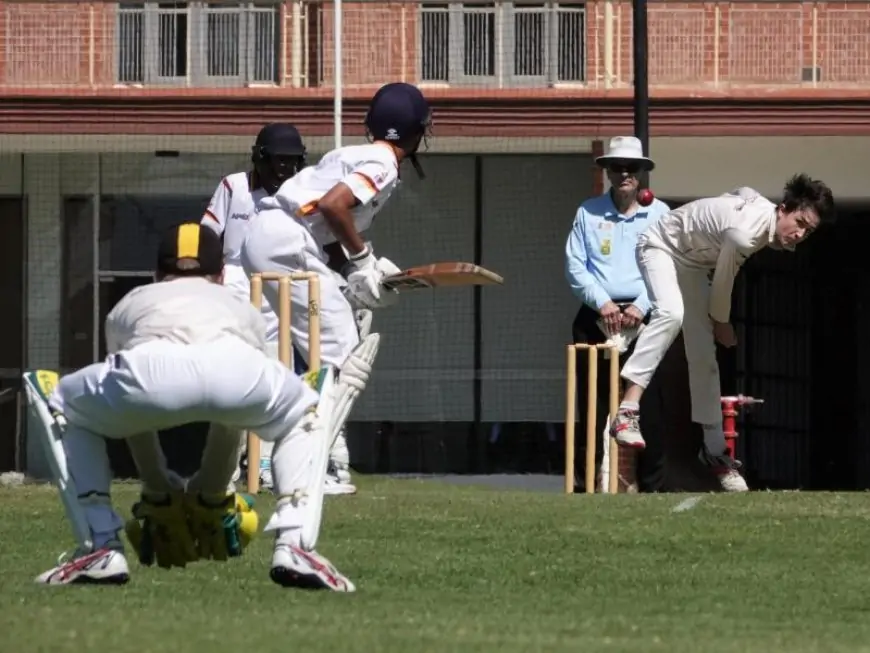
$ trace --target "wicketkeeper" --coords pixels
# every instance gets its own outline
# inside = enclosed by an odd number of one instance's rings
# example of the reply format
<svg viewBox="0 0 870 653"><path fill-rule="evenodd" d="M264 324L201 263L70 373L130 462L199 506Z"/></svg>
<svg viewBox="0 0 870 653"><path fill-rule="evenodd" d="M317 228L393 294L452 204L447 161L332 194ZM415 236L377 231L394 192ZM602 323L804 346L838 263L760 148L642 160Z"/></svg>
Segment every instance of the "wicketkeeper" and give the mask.
<svg viewBox="0 0 870 653"><path fill-rule="evenodd" d="M265 353L265 324L259 312L223 285L223 258L219 236L194 222L174 227L160 243L155 283L133 289L116 305L106 319L107 359L64 377L49 394L40 382L38 371L24 375L28 397L44 428L36 436L43 443L79 547L72 556L38 577L36 582L53 585L82 582L125 583L130 573L121 537L125 524L110 502L111 472L106 449L107 437L127 440L144 485L126 530L141 562L179 568L200 559L224 560L240 555L257 526L250 501L228 490L236 463L240 431L251 430L275 444L271 458L275 489L282 506L280 524L270 521L265 530L278 530L270 577L279 585L353 591L355 586L314 550L320 528L334 387L337 370L328 366L304 380ZM168 472L156 432L191 422L212 423L198 473L187 482Z"/></svg>

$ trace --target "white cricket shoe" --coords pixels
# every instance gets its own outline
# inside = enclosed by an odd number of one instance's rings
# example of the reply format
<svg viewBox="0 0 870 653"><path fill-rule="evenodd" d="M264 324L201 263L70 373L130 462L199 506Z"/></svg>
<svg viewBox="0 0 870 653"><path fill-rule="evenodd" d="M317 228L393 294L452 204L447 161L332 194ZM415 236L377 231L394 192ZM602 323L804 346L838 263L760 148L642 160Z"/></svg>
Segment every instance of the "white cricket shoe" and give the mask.
<svg viewBox="0 0 870 653"><path fill-rule="evenodd" d="M743 466L740 461L732 459L726 452L716 455L713 454L703 445L699 453L699 460L713 472L717 477L724 492L745 492L749 490L747 483L738 470Z"/></svg>
<svg viewBox="0 0 870 653"><path fill-rule="evenodd" d="M357 492L357 488L351 481L351 477L349 471L331 464L327 474L324 486L324 495L352 495Z"/></svg>
<svg viewBox="0 0 870 653"><path fill-rule="evenodd" d="M260 473L260 486L262 490L272 491L274 487L272 474L271 467L266 468L261 464Z"/></svg>
<svg viewBox="0 0 870 653"><path fill-rule="evenodd" d="M639 411L624 408L620 408L617 413L616 419L612 420L609 432L611 437L615 438L618 444L621 446L640 450L645 449L645 442L640 431L639 420Z"/></svg>
<svg viewBox="0 0 870 653"><path fill-rule="evenodd" d="M129 567L126 559L122 552L116 548L105 547L92 552L75 552L71 558L65 560L65 556L61 556L57 566L45 572L36 578L36 583L48 585L87 584L126 584L129 579Z"/></svg>
<svg viewBox="0 0 870 653"><path fill-rule="evenodd" d="M283 587L293 587L303 589L327 589L339 592L354 592L356 588L352 582L344 576L324 557L313 551L307 552L293 544L276 542L270 573L270 577L274 582Z"/></svg>

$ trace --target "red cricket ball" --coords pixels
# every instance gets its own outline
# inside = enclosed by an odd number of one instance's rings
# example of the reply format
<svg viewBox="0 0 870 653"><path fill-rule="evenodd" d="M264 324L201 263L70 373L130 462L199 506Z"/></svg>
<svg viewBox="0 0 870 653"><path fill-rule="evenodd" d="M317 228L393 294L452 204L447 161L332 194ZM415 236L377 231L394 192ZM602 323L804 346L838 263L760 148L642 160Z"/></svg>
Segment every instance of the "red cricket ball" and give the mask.
<svg viewBox="0 0 870 653"><path fill-rule="evenodd" d="M640 205L645 207L651 205L655 199L655 195L649 188L644 188L639 190L637 196L637 200Z"/></svg>

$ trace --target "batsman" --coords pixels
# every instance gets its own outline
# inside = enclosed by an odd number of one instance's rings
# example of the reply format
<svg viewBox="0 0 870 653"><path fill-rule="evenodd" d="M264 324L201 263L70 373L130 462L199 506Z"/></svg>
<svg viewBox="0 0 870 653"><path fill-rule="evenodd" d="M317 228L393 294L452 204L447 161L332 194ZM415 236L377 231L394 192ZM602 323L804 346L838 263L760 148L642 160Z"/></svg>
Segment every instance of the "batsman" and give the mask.
<svg viewBox="0 0 870 653"><path fill-rule="evenodd" d="M172 569L205 559L224 561L242 554L258 523L249 498L235 494L231 484L242 430L254 430L263 440L273 442L272 463L275 491L286 499L265 529L281 532L269 577L280 586L354 591L355 587L315 550L321 523L324 484L329 452L326 430L335 424L332 415L337 369L326 366L302 379L266 353L264 316L224 284L224 264L220 236L195 221L172 228L160 243L154 283L133 289L112 309L105 322L108 358L61 378L53 389L45 385L45 371L28 372L24 377L29 402L42 427L35 435L44 448L78 545L74 553L35 579L50 586L77 583L121 584L129 581L130 571L121 534L125 529L141 563ZM184 480L168 470L156 432L192 422L209 422L211 426L197 474ZM142 480L142 493L126 526L109 498L112 476L105 440L126 440Z"/></svg>
<svg viewBox="0 0 870 653"><path fill-rule="evenodd" d="M409 160L419 176L423 176L416 154L427 142L431 126L431 110L421 91L411 84L393 83L381 87L371 101L364 122L371 143L337 148L324 155L316 165L305 168L282 184L278 192L257 202L257 217L250 224L240 257L246 274L312 272L320 274L321 296L320 314L322 362L342 371L337 383L335 414L330 429L330 443L342 434L343 426L358 396L366 387L379 344L380 335L368 333L370 324L357 325L354 310L372 310L395 304L399 292L386 289L381 283L384 277L401 272L398 267L386 258L378 258L360 235L370 227L377 213L386 205L400 181L401 164ZM307 364L309 352L308 291L306 282L293 282L291 330L293 345ZM264 296L275 311L279 310L277 282L264 283ZM288 499L278 497L278 522Z"/></svg>

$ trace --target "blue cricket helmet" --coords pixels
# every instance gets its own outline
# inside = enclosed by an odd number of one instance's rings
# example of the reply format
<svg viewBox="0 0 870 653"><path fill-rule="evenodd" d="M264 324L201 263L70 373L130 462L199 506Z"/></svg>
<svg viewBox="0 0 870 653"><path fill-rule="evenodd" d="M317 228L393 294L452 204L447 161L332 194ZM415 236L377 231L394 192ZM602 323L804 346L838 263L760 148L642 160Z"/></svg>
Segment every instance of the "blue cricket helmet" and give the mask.
<svg viewBox="0 0 870 653"><path fill-rule="evenodd" d="M421 179L424 175L415 155L421 144L428 145L427 141L431 127L431 108L420 90L414 85L399 82L388 84L380 88L371 100L364 122L369 138L390 142L404 150Z"/></svg>

